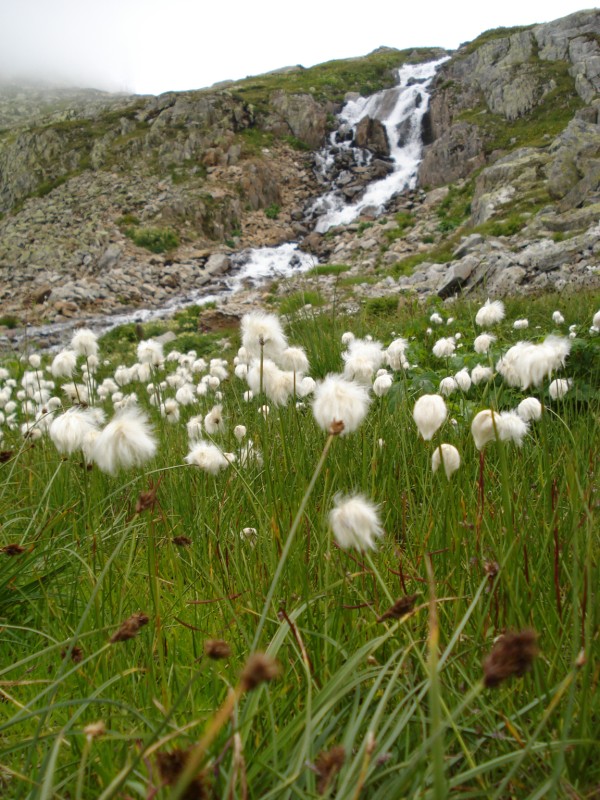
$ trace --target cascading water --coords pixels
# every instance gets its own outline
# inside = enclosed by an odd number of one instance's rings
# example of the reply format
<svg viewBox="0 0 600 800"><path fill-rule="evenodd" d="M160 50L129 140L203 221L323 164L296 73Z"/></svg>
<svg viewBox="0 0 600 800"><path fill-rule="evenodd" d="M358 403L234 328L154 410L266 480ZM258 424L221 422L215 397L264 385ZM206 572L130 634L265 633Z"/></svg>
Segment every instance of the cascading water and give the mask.
<svg viewBox="0 0 600 800"><path fill-rule="evenodd" d="M369 208L374 214L381 213L394 195L405 189L414 187L422 152L422 120L429 103L428 89L437 69L447 58L432 62L406 65L398 71L398 85L366 98L358 97L348 102L339 114L340 126L331 136L329 146L316 155L316 165L326 192L309 207L305 222L315 224L315 231L324 232L336 225L350 223ZM86 320L86 324L100 332L131 321L142 322L167 316L179 308L194 304L200 305L244 288L256 286L272 278L288 277L316 266L316 258L301 251L295 243L242 251L230 257L232 268L227 277L217 283L172 299L161 308L137 310L131 313L114 316L100 316ZM356 127L366 117L379 121L384 126L389 146L389 155L383 158L374 156L367 149L355 147ZM77 322L70 322L33 327L14 340L18 343L25 335L37 338L56 337L71 330Z"/></svg>
<svg viewBox="0 0 600 800"><path fill-rule="evenodd" d="M448 57L432 62L405 65L398 70L398 85L366 98L360 97L349 101L339 114L340 128L330 136L330 145L317 156L317 166L324 179L339 165L343 167L333 179L333 189L315 201L307 212L316 221L315 230L322 233L337 225L350 223L367 210L380 214L393 196L404 189L414 188L422 152L422 121L429 104L429 86L438 68ZM364 192L352 184L354 176L373 162L373 155L355 146L357 124L367 117L380 122L384 126L389 146L388 166L379 159L379 171L390 173L368 184ZM348 199L361 191L359 200Z"/></svg>

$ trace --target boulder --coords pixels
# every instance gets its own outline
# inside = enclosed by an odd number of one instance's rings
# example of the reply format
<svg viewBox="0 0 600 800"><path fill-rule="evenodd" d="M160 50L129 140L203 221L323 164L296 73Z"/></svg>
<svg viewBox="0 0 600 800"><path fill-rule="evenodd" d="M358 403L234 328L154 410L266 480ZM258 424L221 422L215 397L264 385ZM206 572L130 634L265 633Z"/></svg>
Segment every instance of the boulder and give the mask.
<svg viewBox="0 0 600 800"><path fill-rule="evenodd" d="M99 258L97 265L97 270L101 272L108 271L116 267L121 257L122 249L118 244L110 244Z"/></svg>
<svg viewBox="0 0 600 800"><path fill-rule="evenodd" d="M216 253L211 255L207 261L205 267L205 272L209 273L212 275L220 275L225 273L230 269L231 263L228 255L223 253Z"/></svg>
<svg viewBox="0 0 600 800"><path fill-rule="evenodd" d="M355 143L357 146L368 150L376 155L385 157L390 155L390 145L385 127L380 120L366 116L357 124L355 134Z"/></svg>

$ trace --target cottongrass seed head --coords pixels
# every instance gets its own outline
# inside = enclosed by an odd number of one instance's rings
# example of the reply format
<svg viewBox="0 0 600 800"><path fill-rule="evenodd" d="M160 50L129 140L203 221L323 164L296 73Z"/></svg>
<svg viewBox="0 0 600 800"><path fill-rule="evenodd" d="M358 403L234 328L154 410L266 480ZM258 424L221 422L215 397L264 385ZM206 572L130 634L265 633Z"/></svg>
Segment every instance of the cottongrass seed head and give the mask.
<svg viewBox="0 0 600 800"><path fill-rule="evenodd" d="M436 432L446 419L448 413L446 405L443 398L439 395L426 394L422 396L417 400L413 409L413 418L421 435L425 441L431 440Z"/></svg>
<svg viewBox="0 0 600 800"><path fill-rule="evenodd" d="M492 301L488 298L485 303L478 311L475 318L476 324L480 327L486 327L491 326L500 322L504 319L505 314L505 310L503 302L498 300Z"/></svg>
<svg viewBox="0 0 600 800"><path fill-rule="evenodd" d="M346 380L342 375L330 374L316 386L312 408L315 419L319 426L328 433L333 423L343 423L342 435L346 435L355 431L363 421L368 411L370 401L367 388L363 385L355 382Z"/></svg>
<svg viewBox="0 0 600 800"><path fill-rule="evenodd" d="M92 453L93 460L102 471L114 475L121 469L128 469L135 466L140 466L155 455L157 447L157 442L145 413L136 406L131 406L118 411L94 441Z"/></svg>
<svg viewBox="0 0 600 800"><path fill-rule="evenodd" d="M461 461L459 451L452 444L443 443L435 450L432 456L432 471L435 473L442 464L444 468L447 479L450 480L451 476L457 471L460 466Z"/></svg>
<svg viewBox="0 0 600 800"><path fill-rule="evenodd" d="M378 506L373 503L360 494L348 496L337 494L334 499L334 507L329 514L329 523L337 543L342 549L354 548L361 551L375 548L376 539L383 536L384 532L380 521Z"/></svg>

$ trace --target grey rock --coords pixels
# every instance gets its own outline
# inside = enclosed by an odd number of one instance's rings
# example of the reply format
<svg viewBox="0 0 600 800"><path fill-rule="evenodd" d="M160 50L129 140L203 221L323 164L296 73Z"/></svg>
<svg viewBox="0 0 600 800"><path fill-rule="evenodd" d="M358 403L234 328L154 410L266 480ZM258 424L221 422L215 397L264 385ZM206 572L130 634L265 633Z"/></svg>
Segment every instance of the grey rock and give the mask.
<svg viewBox="0 0 600 800"><path fill-rule="evenodd" d="M112 243L104 252L98 260L97 269L101 272L111 270L118 265L122 252L122 248L118 245Z"/></svg>
<svg viewBox="0 0 600 800"><path fill-rule="evenodd" d="M231 265L229 255L222 253L215 253L209 257L204 270L211 275L220 275L225 273L229 270Z"/></svg>
<svg viewBox="0 0 600 800"><path fill-rule="evenodd" d="M475 270L479 265L480 259L472 255L467 255L459 261L451 263L442 279L442 283L437 292L438 296L442 298L446 298L458 292L467 282Z"/></svg>

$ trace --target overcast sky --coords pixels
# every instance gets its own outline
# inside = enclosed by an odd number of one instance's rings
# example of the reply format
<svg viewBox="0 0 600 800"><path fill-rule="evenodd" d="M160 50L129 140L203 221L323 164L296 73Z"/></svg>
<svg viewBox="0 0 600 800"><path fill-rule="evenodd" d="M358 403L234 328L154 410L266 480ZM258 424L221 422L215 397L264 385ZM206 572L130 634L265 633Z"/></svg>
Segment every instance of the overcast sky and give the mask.
<svg viewBox="0 0 600 800"><path fill-rule="evenodd" d="M225 79L236 79L293 64L309 66L328 60L363 55L381 45L399 48L432 45L454 48L490 28L550 21L586 7L573 0L506 0L502 2L431 0L406 3L401 0L353 3L328 0L302 0L290 4L282 0L75 0L0 0L0 77L31 76L111 90L158 94L165 91L200 88Z"/></svg>

